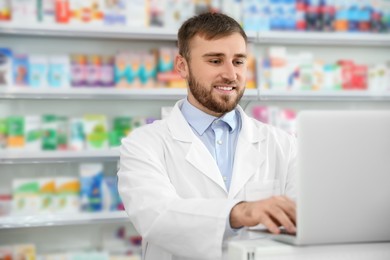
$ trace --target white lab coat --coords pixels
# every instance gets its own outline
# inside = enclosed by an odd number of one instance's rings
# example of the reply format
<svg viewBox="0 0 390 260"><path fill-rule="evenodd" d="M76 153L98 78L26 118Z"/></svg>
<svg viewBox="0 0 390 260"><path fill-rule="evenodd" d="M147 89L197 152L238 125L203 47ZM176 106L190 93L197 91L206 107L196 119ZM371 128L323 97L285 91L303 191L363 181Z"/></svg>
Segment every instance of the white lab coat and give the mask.
<svg viewBox="0 0 390 260"><path fill-rule="evenodd" d="M122 141L120 161L120 168L118 172L118 188L126 210L136 229L143 238L144 260L222 259L226 254L226 244L228 240L239 238L241 234L237 236L223 239L230 207L239 201L260 199L275 195L283 194L295 198L295 180L296 150L295 139L287 133L248 117L242 109L238 107L242 120L242 128L238 138L231 185L228 193L225 187L224 182L214 159L202 142L195 135L180 111L181 100L175 106L167 119L158 121L135 130Z"/></svg>

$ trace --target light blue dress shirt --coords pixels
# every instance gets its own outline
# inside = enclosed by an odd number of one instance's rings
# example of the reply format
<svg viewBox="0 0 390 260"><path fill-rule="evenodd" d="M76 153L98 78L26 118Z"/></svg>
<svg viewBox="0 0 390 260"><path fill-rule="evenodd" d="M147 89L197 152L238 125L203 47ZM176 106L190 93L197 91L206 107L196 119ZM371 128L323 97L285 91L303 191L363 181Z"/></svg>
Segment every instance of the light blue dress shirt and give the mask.
<svg viewBox="0 0 390 260"><path fill-rule="evenodd" d="M241 128L241 120L239 112L235 110L229 112L219 118L208 114L200 110L189 103L186 98L181 108L181 112L192 129L195 135L199 137L216 161L217 164L223 179L227 190L229 190L231 181L234 162L234 158L238 136Z"/></svg>

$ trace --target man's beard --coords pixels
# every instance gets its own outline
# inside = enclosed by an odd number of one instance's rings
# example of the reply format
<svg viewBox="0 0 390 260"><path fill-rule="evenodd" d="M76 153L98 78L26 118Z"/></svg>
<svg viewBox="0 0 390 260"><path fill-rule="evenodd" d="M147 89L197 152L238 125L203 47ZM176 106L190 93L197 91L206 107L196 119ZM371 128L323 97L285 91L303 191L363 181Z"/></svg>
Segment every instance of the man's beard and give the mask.
<svg viewBox="0 0 390 260"><path fill-rule="evenodd" d="M223 114L227 113L231 111L236 107L240 100L243 95L245 89L237 90L239 85L235 82L224 82L218 83L215 85L220 85L224 84L231 85L235 85L235 88L231 91L237 91L237 95L219 95L220 99L213 94L213 87L209 90L203 85L202 85L198 81L197 82L190 69L189 74L188 83L190 91L194 97L201 105L205 107L209 110L214 112Z"/></svg>

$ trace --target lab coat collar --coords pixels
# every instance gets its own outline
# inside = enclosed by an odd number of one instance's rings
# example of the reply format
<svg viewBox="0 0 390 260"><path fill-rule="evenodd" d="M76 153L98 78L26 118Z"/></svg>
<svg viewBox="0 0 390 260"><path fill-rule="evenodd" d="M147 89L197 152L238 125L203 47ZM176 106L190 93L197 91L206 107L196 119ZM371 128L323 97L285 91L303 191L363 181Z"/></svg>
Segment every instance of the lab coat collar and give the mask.
<svg viewBox="0 0 390 260"><path fill-rule="evenodd" d="M237 128L238 122L238 116L235 109L225 114L219 118L208 114L204 112L197 108L188 101L188 99L184 99L182 104L181 111L184 116L186 120L191 126L199 135L203 135L204 133L210 126L213 122L219 119L226 123L229 127L229 131L232 132Z"/></svg>
<svg viewBox="0 0 390 260"><path fill-rule="evenodd" d="M257 125L248 117L240 106L236 107L241 116L242 122L242 128L238 138L233 171L233 176L228 197L233 199L245 184L256 171L265 158L264 149L257 149L257 147L265 138ZM190 144L187 153L185 157L187 161L212 180L222 189L227 193L225 185L218 167L214 159L202 142L193 132L180 110L181 106L185 100L181 100L176 103L167 120L168 127L171 133L173 139Z"/></svg>
<svg viewBox="0 0 390 260"><path fill-rule="evenodd" d="M245 185L256 172L264 161L266 157L264 144L265 144L265 136L261 130L261 126L257 124L249 117L246 114L240 106L238 106L238 111L240 112L242 120L242 127L237 144L233 169L233 174L230 188L228 198L233 199L235 198Z"/></svg>

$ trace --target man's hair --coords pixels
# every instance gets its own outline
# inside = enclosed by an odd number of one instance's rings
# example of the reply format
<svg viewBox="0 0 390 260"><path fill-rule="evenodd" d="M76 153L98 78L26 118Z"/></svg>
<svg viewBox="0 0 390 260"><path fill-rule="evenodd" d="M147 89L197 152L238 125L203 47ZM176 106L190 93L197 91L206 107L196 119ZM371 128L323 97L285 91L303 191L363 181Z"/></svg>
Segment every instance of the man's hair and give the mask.
<svg viewBox="0 0 390 260"><path fill-rule="evenodd" d="M232 18L224 14L218 13L204 13L188 19L188 20L183 23L178 32L178 42L179 54L185 58L188 62L190 59L190 49L189 45L192 38L196 35L200 36L207 40L213 40L232 35L234 33L239 33L244 39L247 43L247 38L246 34L242 28L239 23Z"/></svg>

